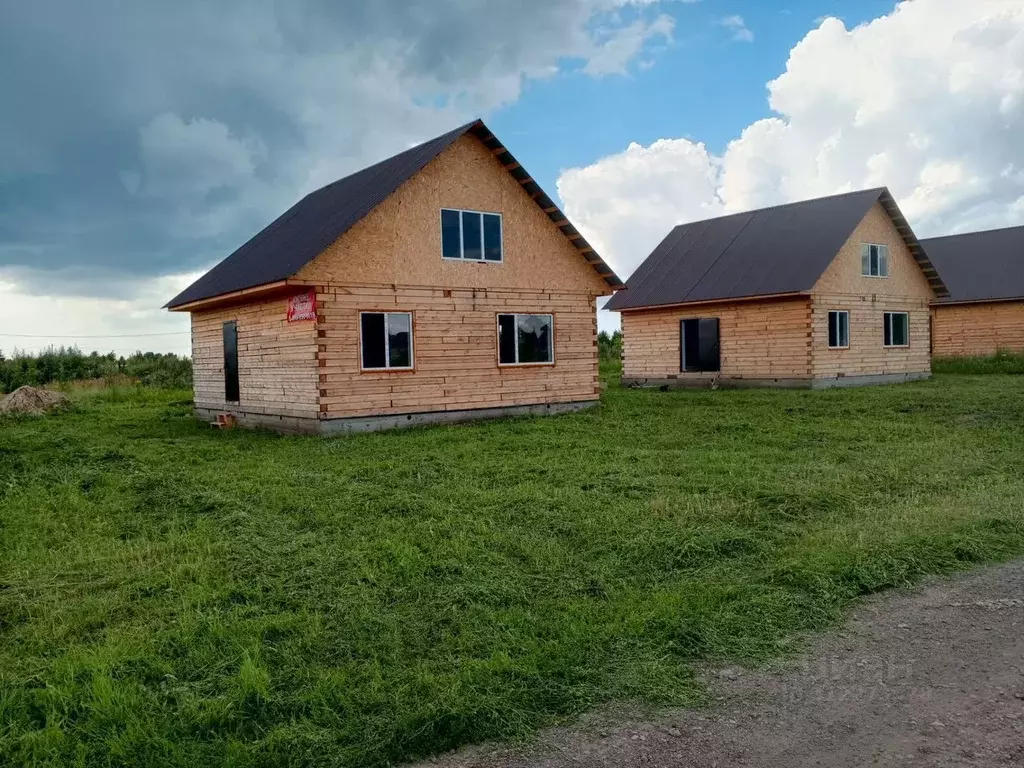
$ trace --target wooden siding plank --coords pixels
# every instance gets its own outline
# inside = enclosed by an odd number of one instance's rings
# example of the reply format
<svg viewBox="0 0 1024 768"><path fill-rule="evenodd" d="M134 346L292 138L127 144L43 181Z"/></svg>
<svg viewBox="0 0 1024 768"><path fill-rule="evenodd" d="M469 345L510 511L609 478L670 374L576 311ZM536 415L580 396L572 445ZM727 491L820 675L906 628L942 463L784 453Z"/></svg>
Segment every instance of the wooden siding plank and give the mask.
<svg viewBox="0 0 1024 768"><path fill-rule="evenodd" d="M316 344L315 323L309 322L288 324L287 319L287 299L278 299L191 313L195 403L197 407L218 410L239 410L257 414L315 417L318 411ZM224 400L223 348L222 324L230 320L238 322L240 403L229 403Z"/></svg>
<svg viewBox="0 0 1024 768"><path fill-rule="evenodd" d="M727 302L697 307L623 312L623 375L628 378L644 378L661 379L680 376L680 320L688 318L717 317L720 321L721 375L752 378L807 378L810 374L809 308L807 298L781 301L759 302Z"/></svg>
<svg viewBox="0 0 1024 768"><path fill-rule="evenodd" d="M600 395L596 346L596 303L593 293L518 289L426 289L419 287L338 284L329 283L318 286L318 329L325 333L317 340L324 348L318 382L321 417L328 418L482 408L595 399ZM358 312L378 308L414 312L414 371L361 371L358 350ZM546 313L555 315L555 364L550 366L498 367L496 317L499 312Z"/></svg>
<svg viewBox="0 0 1024 768"><path fill-rule="evenodd" d="M940 356L982 356L991 355L1000 350L1024 353L1024 301L1009 301L945 306L937 305L932 308L933 326L933 354Z"/></svg>

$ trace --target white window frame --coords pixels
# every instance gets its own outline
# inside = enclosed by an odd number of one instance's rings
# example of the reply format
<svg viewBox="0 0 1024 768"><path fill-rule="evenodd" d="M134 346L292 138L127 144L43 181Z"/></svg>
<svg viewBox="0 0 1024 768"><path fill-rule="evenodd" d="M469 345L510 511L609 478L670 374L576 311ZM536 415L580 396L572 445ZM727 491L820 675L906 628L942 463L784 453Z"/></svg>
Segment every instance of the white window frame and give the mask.
<svg viewBox="0 0 1024 768"><path fill-rule="evenodd" d="M504 259L504 239L502 214L494 211L482 211L470 209L440 208L439 221L442 241L442 259L447 261L492 264L502 264ZM480 228L481 236L481 257L477 259L464 258L465 251L462 213L481 214ZM443 215L444 211L458 212L459 216L460 257L455 257L444 256L443 241ZM492 215L498 217L499 227L499 240L501 255L499 260L489 260L485 258L484 237L483 215Z"/></svg>
<svg viewBox="0 0 1024 768"><path fill-rule="evenodd" d="M910 335L909 312L896 310L894 311L884 311L883 316L883 346L886 348L908 348L910 345ZM907 342L904 344L885 343L885 331L888 329L890 340L894 339L892 320L893 315L904 315L907 319Z"/></svg>
<svg viewBox="0 0 1024 768"><path fill-rule="evenodd" d="M360 310L359 315L359 360L360 370L366 372L395 371L408 371L415 369L414 344L414 319L412 311L366 310ZM381 367L365 367L363 352L363 332L362 317L367 314L383 314L385 318L384 324L385 366ZM410 345L410 366L390 366L390 335L389 331L390 315L406 315L409 319Z"/></svg>
<svg viewBox="0 0 1024 768"><path fill-rule="evenodd" d="M828 310L826 321L826 334L828 338L829 332L830 320L829 316L832 314L845 315L846 319L846 344L841 344L833 346L829 337L827 340L829 349L837 350L850 349L850 335L849 310ZM842 327L837 323L837 331ZM840 339L843 334L839 333Z"/></svg>
<svg viewBox="0 0 1024 768"><path fill-rule="evenodd" d="M525 313L499 312L495 314L496 331L497 358L499 367L512 367L553 366L555 362L555 318L553 313ZM544 362L519 362L518 325L519 317L546 317L550 319L551 335L550 344L551 360ZM500 317L508 315L514 316L513 336L515 348L515 356L516 362L510 363L501 363L500 334Z"/></svg>
<svg viewBox="0 0 1024 768"><path fill-rule="evenodd" d="M861 276L878 279L887 279L891 272L890 248L887 244L862 242L861 257ZM869 248L873 247L883 249L885 254L885 275L881 271L882 260L880 252L879 259L879 274L871 274L870 255L868 262L868 273L864 273L863 268L863 251L865 247Z"/></svg>

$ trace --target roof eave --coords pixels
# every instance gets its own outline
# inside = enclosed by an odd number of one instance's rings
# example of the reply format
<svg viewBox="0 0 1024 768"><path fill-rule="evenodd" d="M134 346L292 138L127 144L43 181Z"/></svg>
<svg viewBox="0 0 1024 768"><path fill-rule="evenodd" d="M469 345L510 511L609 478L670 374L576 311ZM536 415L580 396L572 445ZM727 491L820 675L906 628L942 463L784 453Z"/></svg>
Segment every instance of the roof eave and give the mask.
<svg viewBox="0 0 1024 768"><path fill-rule="evenodd" d="M229 302L233 302L239 299L249 299L273 293L289 285L289 280L280 280L225 293L194 300L175 303L178 299L173 299L163 307L173 312L194 311L209 308Z"/></svg>
<svg viewBox="0 0 1024 768"><path fill-rule="evenodd" d="M596 252L560 209L533 179L512 154L486 126L482 121L478 120L467 131L480 140L503 167L520 185L584 258L613 291L625 288L625 284Z"/></svg>
<svg viewBox="0 0 1024 768"><path fill-rule="evenodd" d="M734 297L684 301L659 304L648 304L629 307L613 308L606 306L605 310L621 312L633 312L681 308L693 306L702 306L716 304L743 303L762 301L769 301L811 296L810 290L795 291L767 294L756 294Z"/></svg>
<svg viewBox="0 0 1024 768"><path fill-rule="evenodd" d="M918 239L887 188L883 188L879 196L879 202L886 211L922 271L934 293L939 298L949 298L950 292Z"/></svg>
<svg viewBox="0 0 1024 768"><path fill-rule="evenodd" d="M1004 297L990 297L967 299L957 299L949 298L932 302L932 306L938 307L971 304L1003 303L1004 302L1020 302L1024 301L1024 296L1008 296Z"/></svg>

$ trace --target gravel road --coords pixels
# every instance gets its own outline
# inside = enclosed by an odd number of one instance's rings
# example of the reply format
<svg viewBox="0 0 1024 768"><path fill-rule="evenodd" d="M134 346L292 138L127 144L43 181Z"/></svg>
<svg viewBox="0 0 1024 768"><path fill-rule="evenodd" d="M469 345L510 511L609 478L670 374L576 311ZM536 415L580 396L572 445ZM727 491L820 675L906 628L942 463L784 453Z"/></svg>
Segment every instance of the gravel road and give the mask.
<svg viewBox="0 0 1024 768"><path fill-rule="evenodd" d="M549 730L526 750L483 745L433 759L427 765L454 768L556 768L564 766L631 766L795 768L820 765L835 768L870 766L1024 766L1024 560L944 580L933 581L915 590L892 592L863 602L843 628L811 641L804 656L777 669L749 671L734 667L706 672L713 702L708 709L669 711L652 722L611 713L591 715L575 726Z"/></svg>

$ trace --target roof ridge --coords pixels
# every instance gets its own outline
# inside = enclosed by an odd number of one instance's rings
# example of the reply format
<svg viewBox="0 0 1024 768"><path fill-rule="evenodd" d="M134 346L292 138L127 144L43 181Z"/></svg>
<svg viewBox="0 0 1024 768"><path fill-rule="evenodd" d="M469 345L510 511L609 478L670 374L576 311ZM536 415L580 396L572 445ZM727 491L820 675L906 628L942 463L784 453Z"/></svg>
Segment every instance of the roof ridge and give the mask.
<svg viewBox="0 0 1024 768"><path fill-rule="evenodd" d="M1024 230L1024 224L978 230L973 230L968 232L954 233L926 238L920 238L920 243L929 242L938 240L969 236L974 235L981 235L1007 231L1014 230Z"/></svg>
<svg viewBox="0 0 1024 768"><path fill-rule="evenodd" d="M793 201L728 213L676 224L674 228L724 219L747 214L755 214L766 211L774 210L826 200L874 192L881 196L882 192L887 191L887 187L882 186L862 189L805 199Z"/></svg>
<svg viewBox="0 0 1024 768"><path fill-rule="evenodd" d="M473 126L482 121L479 117L463 125L414 145L392 155L383 158L377 162L354 171L307 193L302 197L300 201L356 176L366 173L406 154L414 152L423 148L427 145L441 140L453 134L460 135L469 131Z"/></svg>

